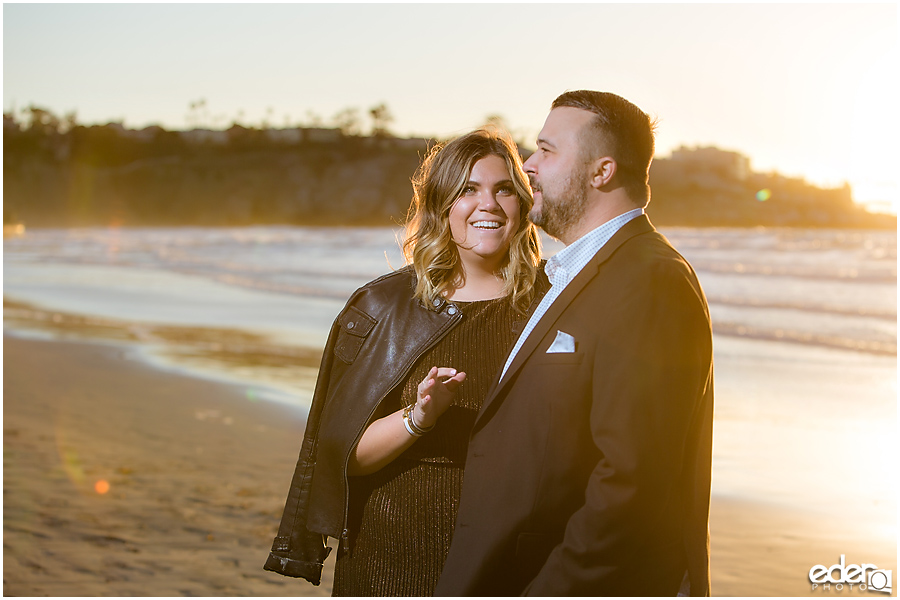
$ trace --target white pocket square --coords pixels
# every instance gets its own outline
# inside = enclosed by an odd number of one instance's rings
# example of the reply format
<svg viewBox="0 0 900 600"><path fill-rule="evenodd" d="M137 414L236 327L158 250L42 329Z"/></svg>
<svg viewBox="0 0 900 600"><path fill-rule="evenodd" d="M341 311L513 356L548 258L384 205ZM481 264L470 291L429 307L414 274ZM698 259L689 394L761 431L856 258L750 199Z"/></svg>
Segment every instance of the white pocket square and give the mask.
<svg viewBox="0 0 900 600"><path fill-rule="evenodd" d="M573 336L558 330L555 340L553 342L546 352L549 353L575 353L575 340Z"/></svg>

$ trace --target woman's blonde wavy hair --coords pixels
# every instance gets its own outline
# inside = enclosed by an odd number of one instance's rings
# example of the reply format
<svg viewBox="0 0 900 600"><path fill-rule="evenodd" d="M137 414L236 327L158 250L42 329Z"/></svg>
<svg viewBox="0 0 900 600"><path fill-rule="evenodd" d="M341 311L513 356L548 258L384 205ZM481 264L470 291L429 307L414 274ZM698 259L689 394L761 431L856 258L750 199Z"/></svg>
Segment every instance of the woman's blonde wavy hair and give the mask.
<svg viewBox="0 0 900 600"><path fill-rule="evenodd" d="M495 155L504 158L519 200L519 227L510 244L509 257L499 273L504 282L503 291L518 311L525 313L534 296L534 286L540 259L540 242L536 228L527 218L533 204L533 196L517 148L507 132L497 128L486 127L433 147L420 165L412 179L414 193L408 216L403 252L408 264L413 264L417 277L416 296L429 306L452 289L464 275L458 251L450 230L449 213L455 201L461 196L476 162L487 156Z"/></svg>

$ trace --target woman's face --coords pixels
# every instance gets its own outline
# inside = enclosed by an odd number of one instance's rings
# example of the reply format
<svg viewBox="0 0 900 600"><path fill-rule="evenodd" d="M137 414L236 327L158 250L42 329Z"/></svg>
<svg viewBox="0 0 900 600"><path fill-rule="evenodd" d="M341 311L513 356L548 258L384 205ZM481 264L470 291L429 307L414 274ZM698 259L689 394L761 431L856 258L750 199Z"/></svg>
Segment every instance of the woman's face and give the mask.
<svg viewBox="0 0 900 600"><path fill-rule="evenodd" d="M510 244L519 227L519 200L504 159L496 155L489 155L476 162L460 197L454 202L449 214L450 226L452 237L458 248L465 269L479 268L493 272L499 269L506 261Z"/></svg>

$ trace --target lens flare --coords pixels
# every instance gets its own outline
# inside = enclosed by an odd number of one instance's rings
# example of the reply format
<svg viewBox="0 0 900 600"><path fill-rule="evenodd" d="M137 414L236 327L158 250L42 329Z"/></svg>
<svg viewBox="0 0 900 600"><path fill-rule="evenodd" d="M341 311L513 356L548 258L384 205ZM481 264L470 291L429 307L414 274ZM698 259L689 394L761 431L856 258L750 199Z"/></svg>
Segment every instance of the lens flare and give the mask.
<svg viewBox="0 0 900 600"><path fill-rule="evenodd" d="M766 188L759 190L756 194L756 199L760 202L764 202L770 199L772 194L771 189Z"/></svg>
<svg viewBox="0 0 900 600"><path fill-rule="evenodd" d="M69 449L65 449L62 453L62 465L64 470L71 481L76 484L80 484L84 481L85 477L84 469L81 461L76 451Z"/></svg>
<svg viewBox="0 0 900 600"><path fill-rule="evenodd" d="M102 495L107 493L110 488L110 484L105 480L99 480L95 483L94 488L97 493Z"/></svg>

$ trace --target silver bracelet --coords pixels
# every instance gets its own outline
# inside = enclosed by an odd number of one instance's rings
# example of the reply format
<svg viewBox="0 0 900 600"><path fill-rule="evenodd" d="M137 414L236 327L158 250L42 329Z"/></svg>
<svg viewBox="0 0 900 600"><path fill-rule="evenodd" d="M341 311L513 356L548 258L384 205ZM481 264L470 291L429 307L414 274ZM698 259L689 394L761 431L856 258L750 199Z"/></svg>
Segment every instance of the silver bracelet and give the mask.
<svg viewBox="0 0 900 600"><path fill-rule="evenodd" d="M411 436L416 437L421 437L422 434L417 433L411 428L409 417L404 410L403 418L403 422L406 429Z"/></svg>
<svg viewBox="0 0 900 600"><path fill-rule="evenodd" d="M422 428L415 423L413 411L417 403L412 403L404 409L402 414L405 427L410 434L415 437L420 437L433 429L434 425L427 428Z"/></svg>

